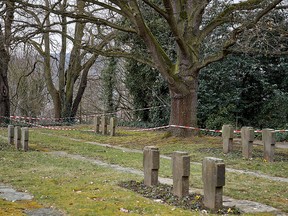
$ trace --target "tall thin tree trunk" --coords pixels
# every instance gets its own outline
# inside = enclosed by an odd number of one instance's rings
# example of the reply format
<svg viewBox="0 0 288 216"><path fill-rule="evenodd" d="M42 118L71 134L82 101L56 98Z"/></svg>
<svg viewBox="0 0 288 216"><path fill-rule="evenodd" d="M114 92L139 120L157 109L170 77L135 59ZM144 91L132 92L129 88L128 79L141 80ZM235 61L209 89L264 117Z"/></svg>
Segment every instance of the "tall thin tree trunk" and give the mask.
<svg viewBox="0 0 288 216"><path fill-rule="evenodd" d="M1 24L0 27L0 115L1 117L0 122L6 122L9 120L10 116L10 104L9 93L8 76L7 78L8 70L8 66L10 59L10 58L9 54L5 48L5 43L4 36L1 29ZM3 121L3 117L4 117L4 121Z"/></svg>
<svg viewBox="0 0 288 216"><path fill-rule="evenodd" d="M9 91L7 73L8 75L8 66L10 58L5 49L1 45L0 54L0 116L6 118L6 120L4 119L4 122L9 119L10 115L10 106ZM0 121L1 123L3 122L2 117Z"/></svg>
<svg viewBox="0 0 288 216"><path fill-rule="evenodd" d="M7 78L8 72L8 67L10 59L10 55L9 48L11 43L12 37L11 38L12 32L12 25L14 17L14 10L15 2L10 0L8 0L4 3L6 7L6 12L4 20L4 26L1 26L1 22L0 25L0 116L5 117L4 120L1 117L0 121L1 123L4 122L9 122L10 118L10 104L9 91L8 76ZM2 29L4 29L4 33L3 31Z"/></svg>

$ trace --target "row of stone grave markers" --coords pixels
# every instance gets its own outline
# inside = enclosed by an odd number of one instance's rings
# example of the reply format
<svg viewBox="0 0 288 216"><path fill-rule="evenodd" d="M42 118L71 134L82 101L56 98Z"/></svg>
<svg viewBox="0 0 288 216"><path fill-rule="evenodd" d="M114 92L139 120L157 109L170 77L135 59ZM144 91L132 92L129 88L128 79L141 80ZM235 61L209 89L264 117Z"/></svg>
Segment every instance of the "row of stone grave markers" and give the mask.
<svg viewBox="0 0 288 216"><path fill-rule="evenodd" d="M269 162L273 162L274 160L275 148L275 130L271 129L263 129L262 132L262 140L264 148L264 154L263 156L265 161ZM242 127L241 130L241 138L242 150L242 154L244 158L248 159L252 158L253 145L254 137L254 129L251 127ZM223 152L226 154L232 151L233 151L233 146L234 130L232 126L230 125L223 125L222 129L223 147Z"/></svg>
<svg viewBox="0 0 288 216"><path fill-rule="evenodd" d="M8 144L12 145L14 144L16 149L18 150L22 149L24 151L28 151L29 132L29 131L28 127L22 127L22 128L19 126L8 125Z"/></svg>
<svg viewBox="0 0 288 216"><path fill-rule="evenodd" d="M110 136L115 136L115 135L117 120L116 118L112 117L110 119L106 116L101 116L103 117L97 116L95 116L94 121L95 128L94 131L96 133L106 135L110 134Z"/></svg>
<svg viewBox="0 0 288 216"><path fill-rule="evenodd" d="M205 206L213 211L217 211L223 207L223 187L225 184L225 165L222 159L215 158L211 157L207 157L203 159L202 170L202 178L204 185L204 200L203 202ZM189 187L190 165L190 157L187 152L176 151L173 152L172 161L173 187L173 194L181 198L182 197L189 195ZM144 184L148 186L158 185L158 171L160 167L160 153L158 148L153 146L145 146L143 152L144 179Z"/></svg>

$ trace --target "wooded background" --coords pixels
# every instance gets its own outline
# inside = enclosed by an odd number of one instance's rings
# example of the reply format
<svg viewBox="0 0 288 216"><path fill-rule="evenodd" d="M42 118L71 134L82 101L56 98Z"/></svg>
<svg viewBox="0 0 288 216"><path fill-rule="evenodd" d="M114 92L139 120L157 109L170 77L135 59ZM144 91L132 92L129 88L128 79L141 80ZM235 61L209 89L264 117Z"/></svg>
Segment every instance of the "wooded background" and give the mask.
<svg viewBox="0 0 288 216"><path fill-rule="evenodd" d="M287 14L288 2L284 0L248 0L244 1L198 0L101 0L76 1L58 0L5 0L0 2L0 78L0 116L7 117L14 115L22 116L63 118L68 122L74 122L77 116L104 113L121 113L121 121L130 126L152 127L170 124L218 129L224 124L232 124L239 128L243 126L283 128L287 127L288 113L288 60L287 55L288 35ZM173 134L183 136L190 135L190 131L174 127Z"/></svg>

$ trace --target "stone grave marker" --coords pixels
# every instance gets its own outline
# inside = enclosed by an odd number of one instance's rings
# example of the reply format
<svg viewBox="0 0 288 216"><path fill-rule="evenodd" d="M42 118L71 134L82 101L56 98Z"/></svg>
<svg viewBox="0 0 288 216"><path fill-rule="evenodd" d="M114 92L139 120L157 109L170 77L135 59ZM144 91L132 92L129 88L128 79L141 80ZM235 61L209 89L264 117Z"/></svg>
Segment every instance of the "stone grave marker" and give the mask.
<svg viewBox="0 0 288 216"><path fill-rule="evenodd" d="M158 172L160 165L160 153L158 148L154 146L145 146L143 152L143 157L144 175L144 184L148 186L157 185L158 183Z"/></svg>
<svg viewBox="0 0 288 216"><path fill-rule="evenodd" d="M20 126L15 126L14 131L14 141L15 147L18 151L21 147L21 130Z"/></svg>
<svg viewBox="0 0 288 216"><path fill-rule="evenodd" d="M14 145L12 144L14 144L14 126L12 125L8 125L8 144Z"/></svg>
<svg viewBox="0 0 288 216"><path fill-rule="evenodd" d="M22 138L21 136L22 147L23 151L28 151L28 147L29 135L29 131L28 127L23 127L22 129L21 127L21 132Z"/></svg>
<svg viewBox="0 0 288 216"><path fill-rule="evenodd" d="M189 195L189 186L190 166L190 157L187 152L175 151L174 153L173 151L172 162L173 184L173 194L179 197L183 197Z"/></svg>
<svg viewBox="0 0 288 216"><path fill-rule="evenodd" d="M111 117L110 120L110 136L115 136L116 130L117 119L115 117Z"/></svg>
<svg viewBox="0 0 288 216"><path fill-rule="evenodd" d="M276 141L275 140L275 131L272 129L263 129L262 132L262 139L264 146L264 159L268 162L273 162L274 160L275 149L275 145Z"/></svg>
<svg viewBox="0 0 288 216"><path fill-rule="evenodd" d="M226 154L232 151L233 149L233 144L234 130L232 126L233 125L223 125L222 130L223 147L223 152Z"/></svg>
<svg viewBox="0 0 288 216"><path fill-rule="evenodd" d="M99 133L100 131L100 127L101 121L100 116L95 116L94 121L94 127L95 125L94 131L95 133Z"/></svg>
<svg viewBox="0 0 288 216"><path fill-rule="evenodd" d="M211 157L207 157L203 159L202 172L202 177L204 185L204 201L203 201L205 206L213 211L217 211L217 210L222 208L223 206L223 187L225 184L225 165L222 159L215 158Z"/></svg>
<svg viewBox="0 0 288 216"><path fill-rule="evenodd" d="M242 127L241 130L241 136L242 150L242 154L244 158L248 159L252 158L253 143L254 139L254 129L251 127Z"/></svg>
<svg viewBox="0 0 288 216"><path fill-rule="evenodd" d="M106 135L107 133L107 127L108 121L106 116L102 116L101 121L101 130L103 135Z"/></svg>

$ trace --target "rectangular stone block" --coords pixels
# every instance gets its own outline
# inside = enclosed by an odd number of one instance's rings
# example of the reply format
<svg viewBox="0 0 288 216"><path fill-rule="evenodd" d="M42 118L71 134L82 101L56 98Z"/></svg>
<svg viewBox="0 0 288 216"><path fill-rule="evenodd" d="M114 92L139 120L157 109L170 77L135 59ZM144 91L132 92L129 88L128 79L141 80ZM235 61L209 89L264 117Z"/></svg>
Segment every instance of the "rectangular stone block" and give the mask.
<svg viewBox="0 0 288 216"><path fill-rule="evenodd" d="M158 148L154 146L147 146L145 147L144 148L144 160L143 162L145 167L147 167L149 169L159 169L160 165L160 155L159 148Z"/></svg>
<svg viewBox="0 0 288 216"><path fill-rule="evenodd" d="M175 196L182 197L189 195L189 186L190 166L190 157L187 152L175 151L177 152L173 152L172 161L173 184L173 193Z"/></svg>
<svg viewBox="0 0 288 216"><path fill-rule="evenodd" d="M8 125L8 144L14 145L12 144L14 144L14 126L12 125Z"/></svg>
<svg viewBox="0 0 288 216"><path fill-rule="evenodd" d="M225 139L233 139L234 137L234 130L232 125L223 125L222 130L222 138Z"/></svg>
<svg viewBox="0 0 288 216"><path fill-rule="evenodd" d="M158 183L158 172L160 165L160 153L158 148L154 146L145 146L143 150L143 158L144 176L144 184L148 186L157 185Z"/></svg>
<svg viewBox="0 0 288 216"><path fill-rule="evenodd" d="M188 176L190 175L190 157L187 152L178 151L174 151L172 157L173 168L172 172L175 172L175 175Z"/></svg>
<svg viewBox="0 0 288 216"><path fill-rule="evenodd" d="M19 126L15 126L14 131L14 141L15 147L18 151L21 147L21 128Z"/></svg>
<svg viewBox="0 0 288 216"><path fill-rule="evenodd" d="M233 125L223 125L222 130L223 147L223 152L226 154L232 151L233 149L233 144L234 130L232 126Z"/></svg>
<svg viewBox="0 0 288 216"><path fill-rule="evenodd" d="M22 128L21 129L21 134L22 138L21 136L22 147L23 151L28 151L28 147L29 135L29 129L26 127Z"/></svg>
<svg viewBox="0 0 288 216"><path fill-rule="evenodd" d="M181 165L183 172L180 174L183 176L189 177L190 175L190 156L182 156L182 167Z"/></svg>
<svg viewBox="0 0 288 216"><path fill-rule="evenodd" d="M275 142L276 144L275 137L275 131L272 129L263 129L262 132L262 139L264 147L264 159L268 162L272 162L274 161L275 147Z"/></svg>
<svg viewBox="0 0 288 216"><path fill-rule="evenodd" d="M215 158L211 157L207 157L203 159L202 172L202 178L204 185L204 198L203 202L205 206L213 211L217 211L217 210L222 208L223 206L223 187L225 184L225 165L222 159Z"/></svg>
<svg viewBox="0 0 288 216"><path fill-rule="evenodd" d="M151 165L151 169L156 170L158 170L160 167L160 153L158 149L157 150L153 149L152 151L151 149L151 158L152 160Z"/></svg>
<svg viewBox="0 0 288 216"><path fill-rule="evenodd" d="M254 139L254 129L251 127L242 127L241 130L241 138L242 150L242 154L244 158L248 159L252 158L253 143Z"/></svg>
<svg viewBox="0 0 288 216"><path fill-rule="evenodd" d="M94 131L95 133L99 133L100 131L100 127L101 121L100 116L95 116L94 119L94 127L95 125Z"/></svg>
<svg viewBox="0 0 288 216"><path fill-rule="evenodd" d="M223 163L219 163L221 162L214 164L216 165L215 170L216 168L216 174L215 178L216 176L215 185L217 187L221 187L225 186L225 164Z"/></svg>
<svg viewBox="0 0 288 216"><path fill-rule="evenodd" d="M107 135L107 127L108 121L106 116L102 116L101 121L101 130L103 135Z"/></svg>
<svg viewBox="0 0 288 216"><path fill-rule="evenodd" d="M116 128L117 120L115 117L111 117L113 118L110 118L110 136L115 136L116 132Z"/></svg>

